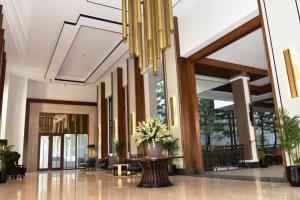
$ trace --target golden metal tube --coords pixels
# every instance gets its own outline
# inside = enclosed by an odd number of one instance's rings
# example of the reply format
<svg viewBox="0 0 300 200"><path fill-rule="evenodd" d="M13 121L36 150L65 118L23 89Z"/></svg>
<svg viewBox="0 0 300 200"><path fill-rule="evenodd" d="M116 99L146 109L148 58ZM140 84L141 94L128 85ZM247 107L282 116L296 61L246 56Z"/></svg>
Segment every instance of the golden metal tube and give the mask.
<svg viewBox="0 0 300 200"><path fill-rule="evenodd" d="M137 7L137 23L140 23L141 25L142 21L142 17L141 6L141 0L136 0L137 2L136 1Z"/></svg>
<svg viewBox="0 0 300 200"><path fill-rule="evenodd" d="M138 40L138 44L139 60L139 67L142 68L143 66L143 43L142 39L143 41L142 28L142 24L137 24L139 25L138 28L139 36Z"/></svg>
<svg viewBox="0 0 300 200"><path fill-rule="evenodd" d="M170 24L170 31L172 31L173 33L174 29L174 18L173 13L172 0L167 0L168 2L168 9L167 7L168 11L168 15L169 14L168 18L169 18L168 20Z"/></svg>
<svg viewBox="0 0 300 200"><path fill-rule="evenodd" d="M128 0L128 13L129 29L129 52L131 57L134 56L134 34L133 13L134 15L133 8L133 4L132 0Z"/></svg>
<svg viewBox="0 0 300 200"><path fill-rule="evenodd" d="M140 25L137 20L139 19L137 19L138 7L138 1L140 0L133 0L133 7L134 13L133 11L134 15L134 23L133 24L134 28L134 33L135 35L134 40L134 44L135 56L138 57L139 57L140 54L139 49L139 27Z"/></svg>
<svg viewBox="0 0 300 200"><path fill-rule="evenodd" d="M148 27L147 23L148 19L147 21L146 7L146 3L145 1L147 0L144 0L143 5L143 25L144 29L143 34L144 38L143 36L143 46L144 54L143 65L142 69L144 70L148 64L148 47L147 32L148 34L147 27Z"/></svg>
<svg viewBox="0 0 300 200"><path fill-rule="evenodd" d="M147 44L148 50L148 57L149 63L152 62L153 58L153 51L154 53L153 46L153 40L149 41L148 42L148 46Z"/></svg>
<svg viewBox="0 0 300 200"><path fill-rule="evenodd" d="M122 0L122 28L123 40L127 40L127 7L126 0Z"/></svg>
<svg viewBox="0 0 300 200"><path fill-rule="evenodd" d="M152 20L151 7L152 4L150 3L154 0L144 0L144 4L146 13L143 14L146 15L147 23L147 40L151 40L153 38L152 35L153 35L152 28L152 22L153 24Z"/></svg>
<svg viewBox="0 0 300 200"><path fill-rule="evenodd" d="M169 8L170 4L169 6L170 1L168 0L164 1L165 3L165 13L164 11L165 19L165 47L167 47L171 45L170 34L171 33L170 28L169 12L168 6Z"/></svg>
<svg viewBox="0 0 300 200"><path fill-rule="evenodd" d="M159 32L157 24L158 24L158 18L157 5L157 1L153 1L152 7L152 11L150 12L155 13L152 16L152 22L153 20L152 28L152 32L156 34L153 34L153 56L155 53L155 58L152 59L160 59L160 50L159 39L158 32Z"/></svg>
<svg viewBox="0 0 300 200"><path fill-rule="evenodd" d="M158 24L158 29L161 30L163 29L163 25L162 10L162 5L164 0L153 0L157 2L157 8L156 12L157 10Z"/></svg>

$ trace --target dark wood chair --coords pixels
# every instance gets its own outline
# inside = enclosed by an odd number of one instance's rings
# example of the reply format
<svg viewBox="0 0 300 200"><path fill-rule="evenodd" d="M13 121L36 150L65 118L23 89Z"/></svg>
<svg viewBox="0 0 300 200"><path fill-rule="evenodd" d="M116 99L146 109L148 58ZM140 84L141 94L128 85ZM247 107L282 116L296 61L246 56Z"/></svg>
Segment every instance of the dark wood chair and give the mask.
<svg viewBox="0 0 300 200"><path fill-rule="evenodd" d="M17 152L10 152L6 155L8 160L7 173L8 176L11 176L12 179L17 179L18 176L21 176L22 180L25 175L26 171L26 169L23 165L19 165L18 162L20 158L20 154Z"/></svg>

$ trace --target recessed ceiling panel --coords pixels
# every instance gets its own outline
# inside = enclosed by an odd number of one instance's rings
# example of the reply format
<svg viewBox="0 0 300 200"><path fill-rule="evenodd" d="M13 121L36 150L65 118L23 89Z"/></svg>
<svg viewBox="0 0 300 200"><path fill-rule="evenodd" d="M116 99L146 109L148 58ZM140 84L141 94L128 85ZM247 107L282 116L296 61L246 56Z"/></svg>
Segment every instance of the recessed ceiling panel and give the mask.
<svg viewBox="0 0 300 200"><path fill-rule="evenodd" d="M119 9L123 8L122 7L122 0L87 0L87 2L96 4L101 5L113 7ZM177 4L180 0L173 0L172 2L173 6Z"/></svg>
<svg viewBox="0 0 300 200"><path fill-rule="evenodd" d="M70 48L61 68L60 69L55 79L64 80L68 80L85 82L89 76L105 59L116 47L119 43L122 38L120 33L110 31L98 28L83 26L81 26Z"/></svg>
<svg viewBox="0 0 300 200"><path fill-rule="evenodd" d="M263 37L261 28L251 33L242 38L235 42L227 46L213 54L208 57L209 58L228 62L242 65L254 67L264 69L268 69L268 67L266 57Z"/></svg>

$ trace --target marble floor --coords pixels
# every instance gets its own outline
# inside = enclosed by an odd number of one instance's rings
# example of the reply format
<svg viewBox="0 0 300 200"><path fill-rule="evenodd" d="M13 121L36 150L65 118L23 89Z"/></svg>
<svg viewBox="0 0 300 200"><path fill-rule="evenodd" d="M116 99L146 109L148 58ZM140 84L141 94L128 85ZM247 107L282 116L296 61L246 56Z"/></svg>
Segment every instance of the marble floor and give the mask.
<svg viewBox="0 0 300 200"><path fill-rule="evenodd" d="M9 181L5 184L0 184L0 199L3 200L25 199L23 200L47 199L86 200L84 199L107 200L197 200L281 200L300 200L300 189L291 187L286 183L275 183L256 181L247 181L198 177L182 176L170 177L175 186L166 188L154 189L143 189L135 187L140 178L118 178L105 175L101 172L64 171L57 172L29 173L23 180Z"/></svg>
<svg viewBox="0 0 300 200"><path fill-rule="evenodd" d="M274 165L272 166L267 167L269 168L256 168L240 169L228 170L212 172L209 172L203 175L207 177L222 178L238 179L245 180L258 180L278 182L286 182L286 180L284 177L284 166Z"/></svg>

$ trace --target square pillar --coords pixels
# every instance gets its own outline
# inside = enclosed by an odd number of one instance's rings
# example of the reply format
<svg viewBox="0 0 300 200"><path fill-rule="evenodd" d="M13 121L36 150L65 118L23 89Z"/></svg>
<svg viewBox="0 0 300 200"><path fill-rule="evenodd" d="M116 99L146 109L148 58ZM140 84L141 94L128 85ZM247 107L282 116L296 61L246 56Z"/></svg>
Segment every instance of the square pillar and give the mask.
<svg viewBox="0 0 300 200"><path fill-rule="evenodd" d="M250 161L257 162L258 160L257 156L256 139L254 128L251 123L250 118L250 104L251 104L249 88L248 77L240 76L236 78L235 78L230 81L232 86L233 95L234 101L234 105L236 114L237 126L237 130L239 142L240 145L244 145L245 149L244 151L245 159L245 160Z"/></svg>

